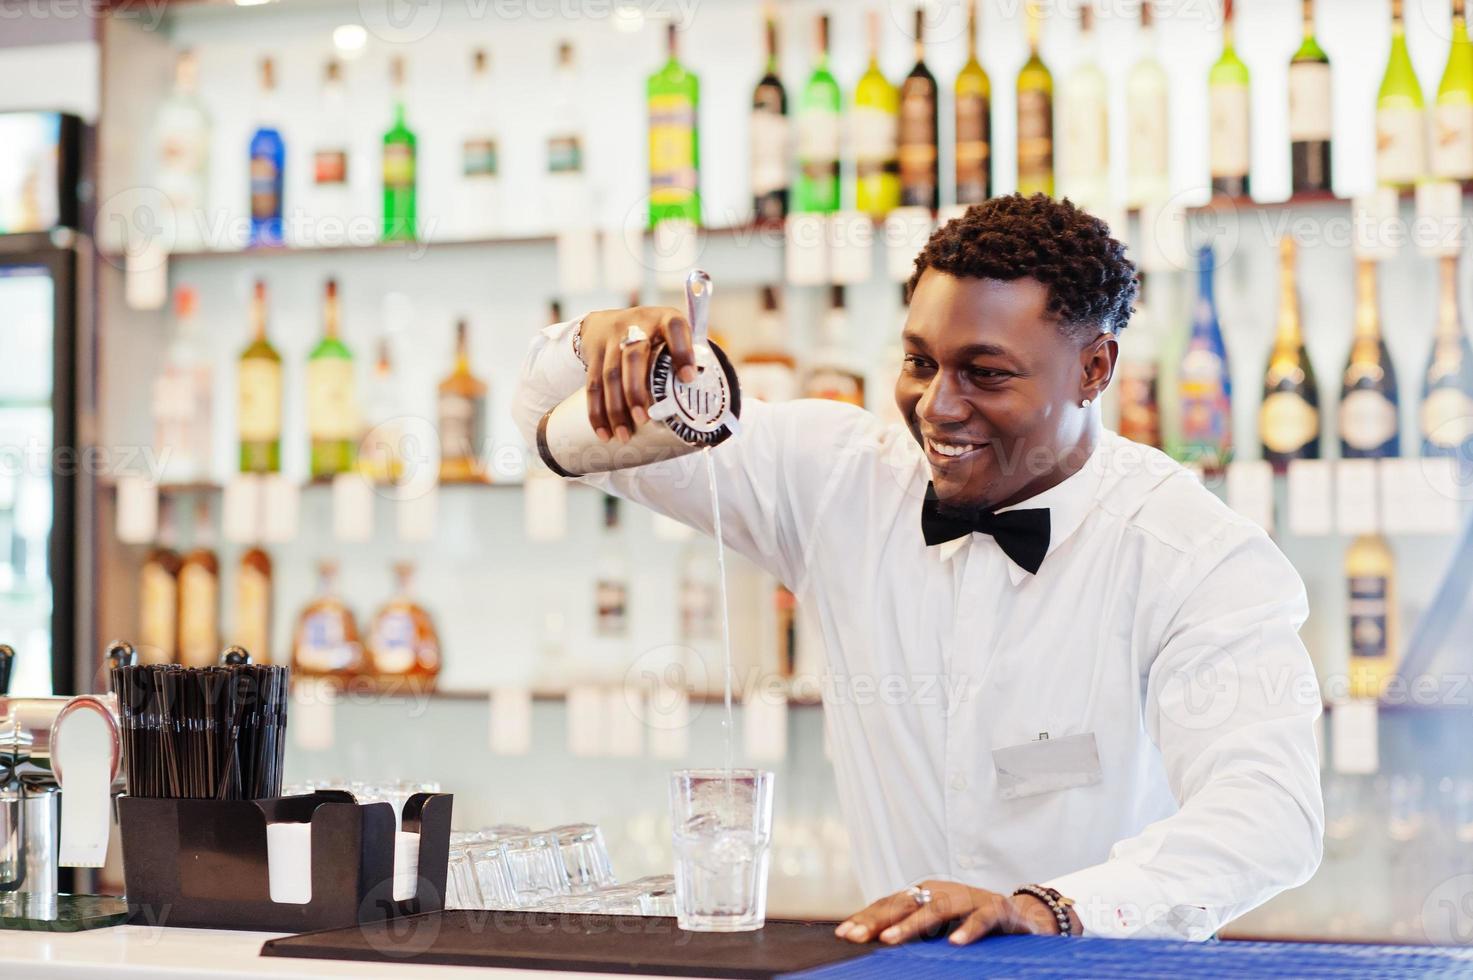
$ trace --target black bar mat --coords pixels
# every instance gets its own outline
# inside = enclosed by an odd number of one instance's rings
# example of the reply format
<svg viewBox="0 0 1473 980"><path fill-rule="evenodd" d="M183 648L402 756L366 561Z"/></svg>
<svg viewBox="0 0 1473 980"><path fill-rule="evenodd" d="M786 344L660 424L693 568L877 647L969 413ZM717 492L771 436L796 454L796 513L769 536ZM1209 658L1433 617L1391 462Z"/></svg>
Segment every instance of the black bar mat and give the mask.
<svg viewBox="0 0 1473 980"><path fill-rule="evenodd" d="M741 933L696 933L679 930L675 918L505 911L450 910L271 940L263 945L262 956L365 961L705 977L767 978L867 955L876 947L856 945L833 936L834 922L768 920L763 930Z"/></svg>

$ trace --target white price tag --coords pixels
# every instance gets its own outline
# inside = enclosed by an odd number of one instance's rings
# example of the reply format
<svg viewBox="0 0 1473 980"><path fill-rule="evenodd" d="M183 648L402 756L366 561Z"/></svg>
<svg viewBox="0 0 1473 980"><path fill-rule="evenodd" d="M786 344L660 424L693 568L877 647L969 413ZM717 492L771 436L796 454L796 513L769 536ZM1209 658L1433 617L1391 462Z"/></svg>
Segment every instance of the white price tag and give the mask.
<svg viewBox="0 0 1473 980"><path fill-rule="evenodd" d="M870 281L874 267L873 248L875 233L874 222L868 215L858 212L841 212L833 214L829 221L829 275L832 282L842 284L854 284Z"/></svg>
<svg viewBox="0 0 1473 980"><path fill-rule="evenodd" d="M1335 772L1356 775L1373 774L1379 770L1378 705L1374 700L1351 700L1335 704L1331 713L1330 722L1332 741L1332 760Z"/></svg>
<svg viewBox="0 0 1473 980"><path fill-rule="evenodd" d="M741 708L743 724L743 747L747 758L755 762L780 761L787 755L788 702L780 684L766 683L758 686L743 702Z"/></svg>
<svg viewBox="0 0 1473 980"><path fill-rule="evenodd" d="M1269 533L1273 533L1274 527L1273 471L1270 463L1263 460L1245 460L1229 462L1226 472L1226 484L1227 502L1233 510L1253 521Z"/></svg>
<svg viewBox="0 0 1473 980"><path fill-rule="evenodd" d="M421 492L409 495L398 501L397 507L396 528L399 539L405 542L425 542L433 539L436 531L438 510L438 487L431 487Z"/></svg>
<svg viewBox="0 0 1473 980"><path fill-rule="evenodd" d="M826 236L826 224L823 214L795 213L788 216L785 222L785 277L788 284L795 286L813 286L825 284L828 280L828 260Z"/></svg>
<svg viewBox="0 0 1473 980"><path fill-rule="evenodd" d="M300 503L300 488L281 473L262 476L261 485L263 512L262 540L271 543L283 543L292 541L298 535Z"/></svg>
<svg viewBox="0 0 1473 980"><path fill-rule="evenodd" d="M356 472L336 474L332 484L333 531L336 539L346 542L365 542L372 538L374 518L374 494L372 486L368 479Z"/></svg>
<svg viewBox="0 0 1473 980"><path fill-rule="evenodd" d="M556 255L559 293L564 296L573 296L597 290L600 259L597 235L591 227L565 229L559 232L556 239Z"/></svg>
<svg viewBox="0 0 1473 980"><path fill-rule="evenodd" d="M118 477L117 486L116 534L120 542L134 544L147 543L156 539L158 527L159 498L158 485L148 477L126 475Z"/></svg>
<svg viewBox="0 0 1473 980"><path fill-rule="evenodd" d="M529 470L523 484L524 522L528 539L534 541L554 541L563 539L567 532L567 486L564 479L539 468Z"/></svg>
<svg viewBox="0 0 1473 980"><path fill-rule="evenodd" d="M1400 203L1396 188L1381 187L1369 193L1352 198L1351 206L1353 235L1353 253L1355 257L1381 261L1394 255L1406 236L1406 230L1400 219Z"/></svg>
<svg viewBox="0 0 1473 980"><path fill-rule="evenodd" d="M1418 184L1415 191L1416 211L1416 223L1413 230L1413 237L1422 255L1434 258L1459 255L1463 247L1463 196L1460 184L1453 181L1427 181Z"/></svg>
<svg viewBox="0 0 1473 980"><path fill-rule="evenodd" d="M649 723L648 742L650 756L662 759L680 759L687 755L689 747L689 731L691 720L689 694L684 688L662 683L655 686L648 693L644 702L645 717Z"/></svg>
<svg viewBox="0 0 1473 980"><path fill-rule="evenodd" d="M631 685L610 688L605 693L605 716L608 728L606 754L611 757L622 758L638 758L643 751L644 717L644 696L641 688Z"/></svg>
<svg viewBox="0 0 1473 980"><path fill-rule="evenodd" d="M335 706L338 694L330 680L300 676L293 679L289 729L295 748L305 751L327 751L333 748L335 738Z"/></svg>
<svg viewBox="0 0 1473 980"><path fill-rule="evenodd" d="M525 755L530 751L532 739L532 699L530 690L523 688L493 688L490 693L490 713L489 736L491 752L501 755Z"/></svg>
<svg viewBox="0 0 1473 980"><path fill-rule="evenodd" d="M656 281L660 288L672 291L683 292L686 277L691 269L697 266L701 249L700 232L693 224L686 220L668 219L660 222L654 229L653 241Z"/></svg>
<svg viewBox="0 0 1473 980"><path fill-rule="evenodd" d="M891 279L898 282L908 281L914 269L915 258L927 242L932 230L932 218L929 209L917 207L904 207L893 210L885 219L884 234L887 268Z"/></svg>
<svg viewBox="0 0 1473 980"><path fill-rule="evenodd" d="M1380 528L1378 500L1378 483L1376 459L1341 459L1336 465L1335 507L1337 529L1341 534L1355 535L1376 533Z"/></svg>
<svg viewBox="0 0 1473 980"><path fill-rule="evenodd" d="M567 746L570 754L577 757L597 757L605 754L607 727L605 719L605 696L599 688L590 686L574 686L567 691L565 702L567 733Z"/></svg>
<svg viewBox="0 0 1473 980"><path fill-rule="evenodd" d="M601 255L604 287L622 297L641 290L643 286L646 266L644 229L640 226L631 225L626 227L605 230L601 237Z"/></svg>
<svg viewBox="0 0 1473 980"><path fill-rule="evenodd" d="M1333 532L1332 487L1333 474L1327 460L1291 460L1287 472L1287 522L1290 533L1299 536L1323 536Z"/></svg>
<svg viewBox="0 0 1473 980"><path fill-rule="evenodd" d="M125 256L124 287L125 303L131 310L158 310L164 308L168 295L168 256L162 236L153 235L132 244Z"/></svg>
<svg viewBox="0 0 1473 980"><path fill-rule="evenodd" d="M254 544L262 541L262 495L261 478L254 474L234 474L224 485L222 497L222 536L226 541L237 544Z"/></svg>

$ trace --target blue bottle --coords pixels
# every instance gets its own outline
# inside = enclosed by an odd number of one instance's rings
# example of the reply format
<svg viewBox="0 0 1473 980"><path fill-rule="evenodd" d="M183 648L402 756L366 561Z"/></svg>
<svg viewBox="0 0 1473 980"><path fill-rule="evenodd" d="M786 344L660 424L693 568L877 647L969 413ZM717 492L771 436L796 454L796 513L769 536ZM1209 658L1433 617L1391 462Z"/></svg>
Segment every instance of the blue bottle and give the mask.
<svg viewBox="0 0 1473 980"><path fill-rule="evenodd" d="M1219 472L1227 464L1232 448L1231 412L1231 384L1228 361L1215 305L1213 288L1214 256L1210 246L1203 246L1198 253L1199 275L1199 294L1194 310L1190 337L1181 361L1178 377L1178 393L1180 401L1180 436L1176 456L1186 462L1199 464L1209 473Z"/></svg>
<svg viewBox="0 0 1473 980"><path fill-rule="evenodd" d="M249 241L250 246L279 246L283 244L283 200L285 147L282 135L271 120L274 115L274 70L272 60L268 58L261 62L261 77L263 98L262 115L264 120L251 137L249 149L250 230Z"/></svg>

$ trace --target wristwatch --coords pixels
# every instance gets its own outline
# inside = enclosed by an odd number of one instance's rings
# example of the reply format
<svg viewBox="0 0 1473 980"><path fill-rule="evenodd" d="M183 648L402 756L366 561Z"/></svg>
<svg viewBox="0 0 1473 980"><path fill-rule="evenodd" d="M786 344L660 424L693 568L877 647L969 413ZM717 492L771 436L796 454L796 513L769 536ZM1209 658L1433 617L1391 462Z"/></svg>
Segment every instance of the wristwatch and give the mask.
<svg viewBox="0 0 1473 980"><path fill-rule="evenodd" d="M1020 886L1012 893L1013 897L1021 895L1029 895L1044 903L1054 917L1061 936L1073 936L1073 923L1069 910L1075 904L1073 899L1067 898L1054 888L1033 884Z"/></svg>

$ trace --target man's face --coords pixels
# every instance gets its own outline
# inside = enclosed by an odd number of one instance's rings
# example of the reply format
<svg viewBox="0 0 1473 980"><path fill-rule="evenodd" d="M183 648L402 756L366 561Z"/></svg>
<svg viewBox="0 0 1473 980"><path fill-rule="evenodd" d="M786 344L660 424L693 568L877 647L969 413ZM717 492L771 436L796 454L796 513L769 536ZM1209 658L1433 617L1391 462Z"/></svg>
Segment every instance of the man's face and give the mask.
<svg viewBox="0 0 1473 980"><path fill-rule="evenodd" d="M1116 351L1115 341L1104 336L1082 343L1068 336L1046 312L1048 288L1031 278L1008 281L956 277L928 268L914 290L902 339L905 358L895 389L898 408L928 458L939 502L951 509L991 508L1013 503L1051 485L1062 455L1078 448L1088 429L1090 414L1079 406L1083 397L1095 398L1108 382Z"/></svg>

